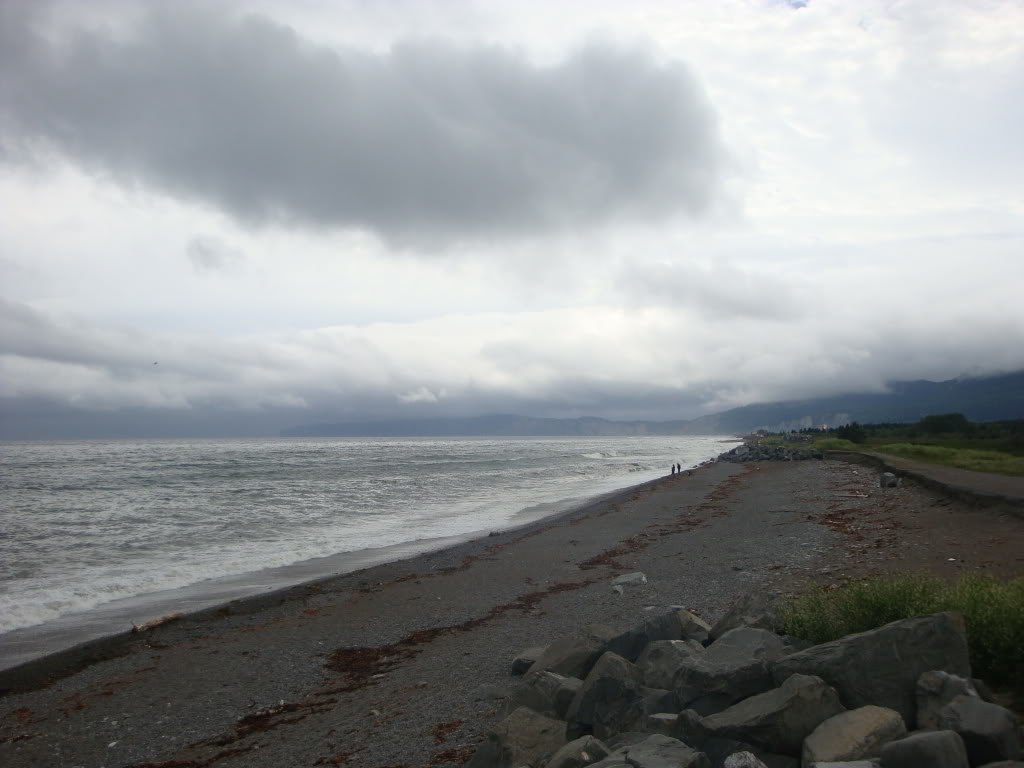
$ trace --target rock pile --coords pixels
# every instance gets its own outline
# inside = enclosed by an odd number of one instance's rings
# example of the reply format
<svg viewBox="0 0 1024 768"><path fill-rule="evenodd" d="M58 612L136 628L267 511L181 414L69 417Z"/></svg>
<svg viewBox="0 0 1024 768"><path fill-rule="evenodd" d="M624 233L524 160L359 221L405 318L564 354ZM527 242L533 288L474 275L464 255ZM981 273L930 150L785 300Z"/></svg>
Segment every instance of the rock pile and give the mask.
<svg viewBox="0 0 1024 768"><path fill-rule="evenodd" d="M740 463L763 461L793 461L817 459L823 459L823 453L809 449L795 449L779 445L753 445L741 444L726 452L719 455L716 460Z"/></svg>
<svg viewBox="0 0 1024 768"><path fill-rule="evenodd" d="M1014 713L983 698L988 688L971 678L965 629L961 617L948 613L903 620L816 646L774 632L778 616L773 605L748 596L713 627L687 611L671 611L621 633L599 625L588 626L547 646L522 652L512 664L515 681L504 696L504 719L481 744L469 764L470 768L794 768L865 768L976 767L1022 768L1022 727Z"/></svg>

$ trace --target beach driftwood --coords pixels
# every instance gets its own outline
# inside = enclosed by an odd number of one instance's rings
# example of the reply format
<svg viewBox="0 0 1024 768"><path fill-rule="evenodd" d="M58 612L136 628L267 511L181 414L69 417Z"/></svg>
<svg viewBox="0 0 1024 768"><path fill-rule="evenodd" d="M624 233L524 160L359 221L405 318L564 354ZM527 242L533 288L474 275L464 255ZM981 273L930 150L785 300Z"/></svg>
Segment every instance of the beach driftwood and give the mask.
<svg viewBox="0 0 1024 768"><path fill-rule="evenodd" d="M179 619L185 615L181 612L176 612L136 625L133 622L131 632L135 633L139 633L147 631L159 626Z"/></svg>

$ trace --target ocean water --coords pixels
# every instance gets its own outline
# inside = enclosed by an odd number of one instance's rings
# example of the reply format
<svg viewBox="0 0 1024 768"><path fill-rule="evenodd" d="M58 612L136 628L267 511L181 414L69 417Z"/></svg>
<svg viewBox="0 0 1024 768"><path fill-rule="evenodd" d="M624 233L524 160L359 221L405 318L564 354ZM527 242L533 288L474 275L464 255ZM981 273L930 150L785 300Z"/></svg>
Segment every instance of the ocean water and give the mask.
<svg viewBox="0 0 1024 768"><path fill-rule="evenodd" d="M0 443L0 646L11 631L83 616L126 598L144 606L146 596L188 587L195 595L228 579L325 559L321 575L315 567L298 570L307 579L339 570L338 555L433 541L521 524L606 492L667 474L673 461L691 467L723 451L720 437L620 437L612 438L339 439L53 441Z"/></svg>

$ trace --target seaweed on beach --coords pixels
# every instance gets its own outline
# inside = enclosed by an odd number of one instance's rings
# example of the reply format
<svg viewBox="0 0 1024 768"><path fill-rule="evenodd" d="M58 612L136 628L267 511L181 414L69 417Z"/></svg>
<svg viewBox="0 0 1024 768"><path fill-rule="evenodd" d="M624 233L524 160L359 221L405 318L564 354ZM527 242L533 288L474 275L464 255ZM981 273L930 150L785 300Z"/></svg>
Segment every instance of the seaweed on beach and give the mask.
<svg viewBox="0 0 1024 768"><path fill-rule="evenodd" d="M577 567L581 570L588 570L604 566L608 566L616 570L626 570L627 566L614 559L621 556L641 551L650 545L649 537L643 534L638 534L625 540L618 546L601 553L579 563Z"/></svg>
<svg viewBox="0 0 1024 768"><path fill-rule="evenodd" d="M434 743L438 745L445 743L450 735L465 722L460 719L434 725L433 732Z"/></svg>
<svg viewBox="0 0 1024 768"><path fill-rule="evenodd" d="M495 606L481 616L460 623L415 631L393 644L374 647L352 647L335 649L328 657L326 664L327 668L342 675L345 684L322 690L324 694L349 692L374 684L388 672L421 652L419 646L428 644L438 637L458 632L470 631L491 621L506 612L514 610L525 612L532 610L545 598L550 595L584 588L598 580L593 578L578 582L566 582L550 585L544 589L520 595L510 602Z"/></svg>

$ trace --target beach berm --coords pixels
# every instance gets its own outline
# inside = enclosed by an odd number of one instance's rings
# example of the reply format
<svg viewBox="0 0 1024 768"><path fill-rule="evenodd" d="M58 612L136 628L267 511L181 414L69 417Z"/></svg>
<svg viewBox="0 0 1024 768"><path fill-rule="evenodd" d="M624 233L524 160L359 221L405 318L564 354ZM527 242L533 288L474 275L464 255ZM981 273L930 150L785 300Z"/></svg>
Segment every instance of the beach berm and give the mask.
<svg viewBox="0 0 1024 768"><path fill-rule="evenodd" d="M786 681L762 674L782 652L791 661L794 651L756 633L735 636L715 625L743 595L786 595L814 580L831 584L901 566L958 572L976 567L1004 575L1020 575L1019 548L1024 521L968 507L910 483L883 490L873 470L835 461L720 463L624 490L564 515L413 558L300 586L193 615L0 674L0 763L6 766L314 766L453 766L465 763L509 712L512 663L523 649L535 649L515 662L518 670L530 669L532 690L520 695L554 699L552 713L532 712L555 723L570 713L610 731L619 714L645 726L681 691L649 685L666 675L666 663L690 664L686 691L707 681L714 687L694 697L708 714L692 713L709 738L701 749L710 756L739 726L724 716L751 696L710 714L728 667L751 689L791 686L779 698L816 690L817 672L796 666ZM581 670L608 655L607 644L615 642L622 674L619 699L594 699ZM689 654L662 617L688 611ZM703 665L687 660L714 638L725 644ZM653 758L682 752L667 740L644 747ZM567 636L584 638L555 661L549 650ZM681 724L656 717L650 723L668 740ZM761 662L741 663L742 649L757 649ZM564 765L581 764L567 752ZM790 735L778 742L790 750Z"/></svg>

